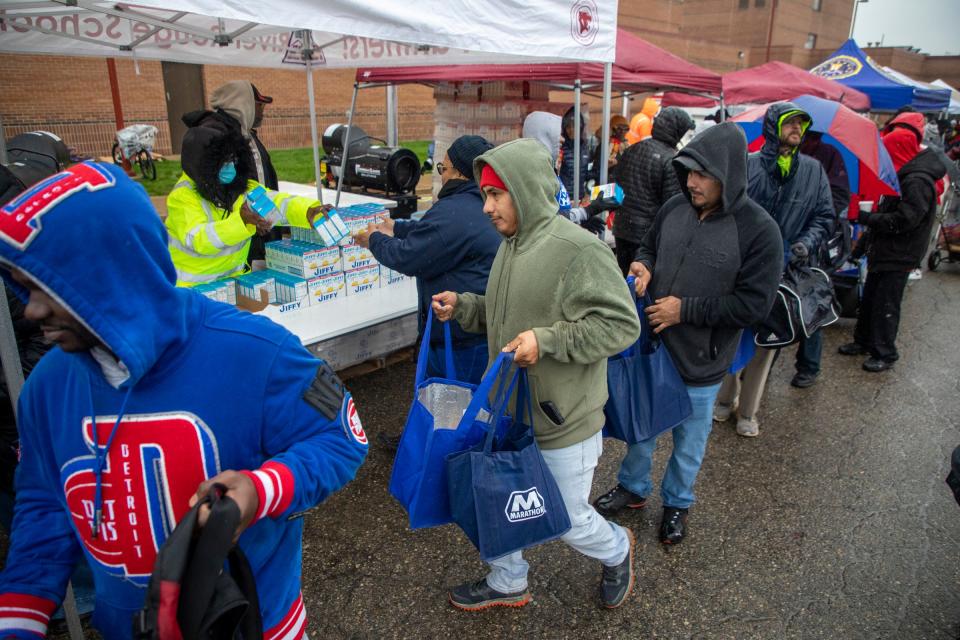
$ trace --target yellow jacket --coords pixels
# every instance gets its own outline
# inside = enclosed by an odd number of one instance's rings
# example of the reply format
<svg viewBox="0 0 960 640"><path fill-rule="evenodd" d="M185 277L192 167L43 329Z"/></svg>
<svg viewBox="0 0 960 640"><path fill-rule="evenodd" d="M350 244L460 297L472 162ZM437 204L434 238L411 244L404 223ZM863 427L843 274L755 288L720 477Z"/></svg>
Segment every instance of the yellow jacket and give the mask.
<svg viewBox="0 0 960 640"><path fill-rule="evenodd" d="M168 233L168 246L177 274L177 286L192 286L243 273L251 239L257 227L245 223L239 215L245 196L238 197L229 212L220 208L202 197L196 188L194 181L183 173L167 199L168 215L165 222ZM277 192L267 189L270 198L278 208L282 218L277 224L310 228L306 213L310 207L319 204L316 200ZM247 180L247 192L259 185L256 181Z"/></svg>

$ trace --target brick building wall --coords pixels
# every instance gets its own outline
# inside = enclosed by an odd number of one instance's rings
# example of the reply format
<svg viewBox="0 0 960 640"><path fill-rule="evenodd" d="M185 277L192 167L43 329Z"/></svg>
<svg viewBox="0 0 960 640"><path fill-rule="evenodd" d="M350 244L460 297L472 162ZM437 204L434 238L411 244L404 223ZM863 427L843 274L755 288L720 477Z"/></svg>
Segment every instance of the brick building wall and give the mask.
<svg viewBox="0 0 960 640"><path fill-rule="evenodd" d="M95 156L109 155L116 128L106 59L0 54L0 113L7 138L29 130L44 129L60 135L77 153ZM229 80L249 79L264 93L276 99L266 111L261 137L268 148L309 147L310 127L305 73L296 71L206 65L203 71L205 96L208 103L214 89ZM144 123L156 126L159 130L156 149L161 153L170 153L170 136L161 62L118 60L116 64L121 102L125 124ZM354 70L320 70L314 72L319 134L330 124L344 122L350 105ZM415 85L399 87L399 135L401 140L428 139L432 136L434 102L431 88ZM382 138L386 135L385 89L366 89L359 92L356 121L370 135Z"/></svg>

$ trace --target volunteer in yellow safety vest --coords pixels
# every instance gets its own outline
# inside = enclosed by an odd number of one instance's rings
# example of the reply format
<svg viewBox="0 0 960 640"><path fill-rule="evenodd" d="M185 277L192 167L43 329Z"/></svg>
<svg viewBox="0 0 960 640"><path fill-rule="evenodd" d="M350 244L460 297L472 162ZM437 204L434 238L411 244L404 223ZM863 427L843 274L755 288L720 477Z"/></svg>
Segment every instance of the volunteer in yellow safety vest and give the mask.
<svg viewBox="0 0 960 640"><path fill-rule="evenodd" d="M177 274L177 285L189 287L242 273L248 268L245 262L252 236L269 230L270 224L250 208L243 194L258 186L257 182L245 179L245 168L250 159L241 134L226 127L198 126L187 130L183 140L181 156L184 172L167 199L168 215L165 222L169 235L168 245ZM315 199L284 194L267 189L267 193L277 208L281 218L276 224L310 228L314 217L325 208Z"/></svg>

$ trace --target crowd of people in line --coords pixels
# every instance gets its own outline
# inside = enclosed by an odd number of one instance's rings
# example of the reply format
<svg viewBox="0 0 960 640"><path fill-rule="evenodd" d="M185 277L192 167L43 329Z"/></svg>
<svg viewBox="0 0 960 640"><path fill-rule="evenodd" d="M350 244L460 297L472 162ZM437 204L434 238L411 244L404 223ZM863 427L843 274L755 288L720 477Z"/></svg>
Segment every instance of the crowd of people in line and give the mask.
<svg viewBox="0 0 960 640"><path fill-rule="evenodd" d="M269 155L255 133L269 99L248 82L237 80L215 91L211 110L186 114L181 176L168 199L168 217L161 223L145 193L114 166L80 163L6 198L0 218L0 262L9 287L24 301L23 314L55 346L32 370L18 405L20 459L10 549L0 581L0 637L42 636L78 564L90 564L97 585L94 624L107 639L130 637L131 619L141 608L158 550L180 517L215 487L237 503L242 517L235 533L259 587L264 638L304 638L307 623L300 589L303 513L351 480L367 454L368 439L351 395L328 365L305 350L295 336L270 321L194 294L189 287L242 272L262 256L262 242L271 232L243 195L262 184L287 225L308 226L325 207L313 199L279 193ZM386 220L355 236L383 265L416 278L420 332L434 313L428 375L444 376L443 323L451 323L456 378L477 384L497 354L507 350L528 371L535 438L563 498L572 526L561 540L601 565L598 600L606 609L622 606L635 585L634 533L613 520L621 510L643 508L653 493L652 460L657 438L629 445L614 487L590 502L594 473L602 453L607 360L637 341L641 328L634 296L649 296L645 318L672 358L690 399L692 414L670 432L673 448L661 482L660 542L675 546L688 536L694 488L713 425L734 419L737 434L756 438L764 388L778 349L752 348L751 330L768 316L786 265L826 265L825 244L849 232L847 179L840 154L811 131L811 116L790 102L773 104L765 114L762 150L749 155L745 133L734 123L716 123L677 148L694 128L692 117L678 107L611 120L611 155L605 159L625 198L570 202L570 192L585 193L592 165L605 161L585 143L575 157L575 114L530 113L520 139L495 147L478 135L458 138L436 165L443 183L433 206L418 220ZM945 167L934 150L924 148L924 116L907 111L891 119L882 138L897 170L902 193L861 214L855 255L867 255L868 273L854 337L839 353L864 356L866 372L888 370L898 358L896 339L905 284L927 249ZM528 564L517 551L489 562L489 574L450 589L449 602L462 611L529 603ZM818 380L823 342L819 332L799 341L793 386L806 389ZM608 210L613 216L614 251L601 239Z"/></svg>

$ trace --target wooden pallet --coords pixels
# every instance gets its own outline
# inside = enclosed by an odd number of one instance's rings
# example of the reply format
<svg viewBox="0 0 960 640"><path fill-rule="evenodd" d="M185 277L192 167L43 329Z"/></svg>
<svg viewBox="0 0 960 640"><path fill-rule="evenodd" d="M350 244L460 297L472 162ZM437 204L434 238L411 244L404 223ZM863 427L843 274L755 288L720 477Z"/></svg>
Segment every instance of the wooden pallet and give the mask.
<svg viewBox="0 0 960 640"><path fill-rule="evenodd" d="M415 358L415 349L411 347L392 352L383 357L374 358L346 368L337 372L337 374L342 381L368 374L391 365L411 359Z"/></svg>

